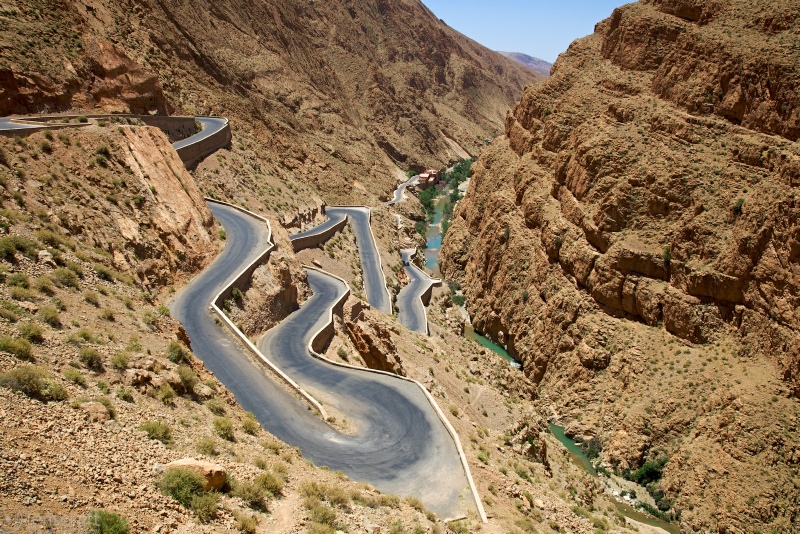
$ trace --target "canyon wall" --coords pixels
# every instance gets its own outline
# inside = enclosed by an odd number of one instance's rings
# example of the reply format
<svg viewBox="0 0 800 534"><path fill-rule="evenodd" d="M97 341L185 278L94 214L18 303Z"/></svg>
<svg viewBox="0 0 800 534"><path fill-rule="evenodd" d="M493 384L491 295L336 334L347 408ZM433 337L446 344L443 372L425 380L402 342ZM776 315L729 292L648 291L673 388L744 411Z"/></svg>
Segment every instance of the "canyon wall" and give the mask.
<svg viewBox="0 0 800 534"><path fill-rule="evenodd" d="M491 143L473 167L474 177L443 243L440 267L445 276L461 281L476 328L504 344L524 362L526 374L541 385L574 432L601 436L606 445L602 456L612 465L626 469L662 455L670 456L664 485L687 527L742 532L758 523L782 525L796 513L757 500L772 491L797 509L782 482L764 480L737 493L737 470L772 462L763 455L768 448L776 461L768 469L785 474L797 472L796 448L782 446L781 432L796 433L800 379L800 202L800 153L797 140L798 2L720 2L696 0L649 0L618 8L587 37L573 43L557 61L547 81L529 88L507 117L505 135ZM715 434L721 412L742 401L751 427L727 428L724 439ZM692 485L698 457L727 474ZM738 503L735 513L700 503L723 496ZM720 447L715 453L698 445L708 438ZM743 446L748 439L760 440L764 448ZM695 457L678 459L685 451Z"/></svg>

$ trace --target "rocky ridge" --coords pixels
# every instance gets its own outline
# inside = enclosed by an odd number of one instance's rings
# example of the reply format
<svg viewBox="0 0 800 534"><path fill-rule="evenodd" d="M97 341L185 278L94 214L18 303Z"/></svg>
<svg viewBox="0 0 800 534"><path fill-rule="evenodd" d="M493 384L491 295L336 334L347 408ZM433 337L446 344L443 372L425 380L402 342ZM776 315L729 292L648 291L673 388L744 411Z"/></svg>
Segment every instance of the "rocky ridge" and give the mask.
<svg viewBox="0 0 800 534"><path fill-rule="evenodd" d="M756 525L786 531L797 508L790 480L797 467L794 448L784 443L782 435L796 435L800 376L797 305L800 238L798 231L796 106L793 77L797 64L797 2L732 2L653 0L623 6L560 56L547 82L529 88L506 119L506 135L495 141L476 162L470 188L442 245L441 272L462 282L476 328L502 342L524 362L526 374L543 386L544 395L574 434L601 437L604 461L623 470L666 455L669 459L662 484L687 530L747 531ZM745 483L743 477L754 465L770 474L758 484ZM695 484L690 473L704 462L721 476L705 475ZM722 510L706 504L709 500L732 505ZM780 504L767 505L767 494Z"/></svg>

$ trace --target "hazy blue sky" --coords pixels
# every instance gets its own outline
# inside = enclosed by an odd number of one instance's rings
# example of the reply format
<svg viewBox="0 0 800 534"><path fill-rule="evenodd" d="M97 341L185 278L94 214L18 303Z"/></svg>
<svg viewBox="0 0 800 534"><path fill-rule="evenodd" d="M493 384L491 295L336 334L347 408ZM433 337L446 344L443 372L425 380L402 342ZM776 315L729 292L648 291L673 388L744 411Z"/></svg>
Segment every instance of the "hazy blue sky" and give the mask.
<svg viewBox="0 0 800 534"><path fill-rule="evenodd" d="M610 15L614 8L633 0L421 0L424 4L451 27L489 48L498 51L520 52L552 62L576 39L592 33L595 24Z"/></svg>

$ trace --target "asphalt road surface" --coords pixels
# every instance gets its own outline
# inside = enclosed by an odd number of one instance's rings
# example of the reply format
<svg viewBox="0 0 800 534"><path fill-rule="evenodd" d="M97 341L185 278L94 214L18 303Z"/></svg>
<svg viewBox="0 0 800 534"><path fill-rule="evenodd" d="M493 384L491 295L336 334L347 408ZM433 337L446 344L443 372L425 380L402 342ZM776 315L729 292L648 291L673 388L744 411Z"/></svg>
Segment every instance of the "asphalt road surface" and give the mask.
<svg viewBox="0 0 800 534"><path fill-rule="evenodd" d="M386 201L386 205L392 205L396 203L400 202L404 200L404 195L405 189L409 186L417 184L419 179L419 175L415 175L410 179L406 182L399 185L395 191L393 199L387 202Z"/></svg>
<svg viewBox="0 0 800 534"><path fill-rule="evenodd" d="M401 324L414 331L425 334L429 333L425 308L420 296L435 282L430 277L410 262L415 250L413 249L402 249L401 253L404 269L410 281L397 295L397 303L399 310L399 319Z"/></svg>
<svg viewBox="0 0 800 534"><path fill-rule="evenodd" d="M300 448L304 456L331 469L340 470L355 480L365 481L385 492L416 496L441 517L456 517L474 508L466 477L451 437L418 386L391 376L338 367L314 358L307 349L311 337L326 320L328 311L345 290L344 284L333 277L309 270L308 276L313 295L304 305L267 334L259 343L261 351L302 387L327 407L332 407L356 428L355 436L339 433L310 412L307 407L268 377L265 371L232 343L223 328L217 325L207 309L214 296L243 266L251 261L267 246L264 228L258 221L232 208L210 202L211 211L227 232L226 248L213 264L182 290L169 309L184 326L192 342L192 350L235 396L244 409L252 411L263 427L280 439Z"/></svg>
<svg viewBox="0 0 800 534"><path fill-rule="evenodd" d="M183 140L176 142L172 146L177 150L211 136L223 128L227 123L227 119L216 117L195 117L195 120L199 122L203 127L203 130Z"/></svg>
<svg viewBox="0 0 800 534"><path fill-rule="evenodd" d="M305 231L290 236L290 240L293 241L300 238L325 232L326 231L340 222L348 215L342 212L336 213L331 213L329 207L325 213L328 218L326 221Z"/></svg>
<svg viewBox="0 0 800 534"><path fill-rule="evenodd" d="M329 219L325 222L304 232L291 236L291 239L322 232L338 222L344 217L348 217L356 238L363 274L367 300L371 306L387 314L392 314L392 306L381 265L379 253L370 226L370 210L365 207L327 207L325 212Z"/></svg>

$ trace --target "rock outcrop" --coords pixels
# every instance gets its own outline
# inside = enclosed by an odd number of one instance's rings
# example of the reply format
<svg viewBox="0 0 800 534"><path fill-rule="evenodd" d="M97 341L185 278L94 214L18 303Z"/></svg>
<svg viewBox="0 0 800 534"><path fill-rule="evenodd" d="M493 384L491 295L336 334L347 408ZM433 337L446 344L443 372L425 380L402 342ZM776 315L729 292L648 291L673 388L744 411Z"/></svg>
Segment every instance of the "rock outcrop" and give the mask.
<svg viewBox="0 0 800 534"><path fill-rule="evenodd" d="M677 422L666 409L639 413L633 406L619 406L613 414L586 415L613 399L607 391L629 392L661 408L690 392L699 401L723 388L748 398L748 419L776 430L782 426L766 396L756 393L761 387L787 398L789 413L796 413L800 389L800 204L797 193L800 152L797 148L795 70L800 64L796 49L779 44L797 33L797 1L763 3L653 0L620 7L589 36L576 42L558 59L547 82L530 87L506 118L506 135L496 140L473 166L474 177L442 245L441 272L462 282L476 329L499 339L525 363L525 372L544 388L559 411L568 406L571 419L581 415L581 431L601 434L613 446L603 454L615 465L637 467L659 449L674 456L679 449L712 461L690 443L714 437L704 418L715 417L728 403L691 407ZM677 484L691 463L669 462L674 502L684 511L712 495L737 501L767 490L786 496L774 483L731 495L732 482L720 480L689 488ZM701 507L683 518L692 528L747 529L757 521L780 526L786 519L782 510L765 511L751 502L720 519ZM718 468L730 472L744 468L740 462L770 463L755 450L732 444ZM711 373L719 349L738 355L724 379ZM790 471L792 452L783 449L776 457L775 473ZM700 382L673 368L678 359L686 368L702 365ZM681 446L669 445L678 428L696 433ZM755 380L746 368L756 365L766 373ZM730 440L745 440L745 429L736 429ZM663 343L692 347L676 352Z"/></svg>
<svg viewBox="0 0 800 534"><path fill-rule="evenodd" d="M208 461L191 458L183 458L166 464L165 468L179 468L193 471L202 476L205 482L204 488L206 491L213 490L220 490L225 484L227 473L223 466Z"/></svg>

